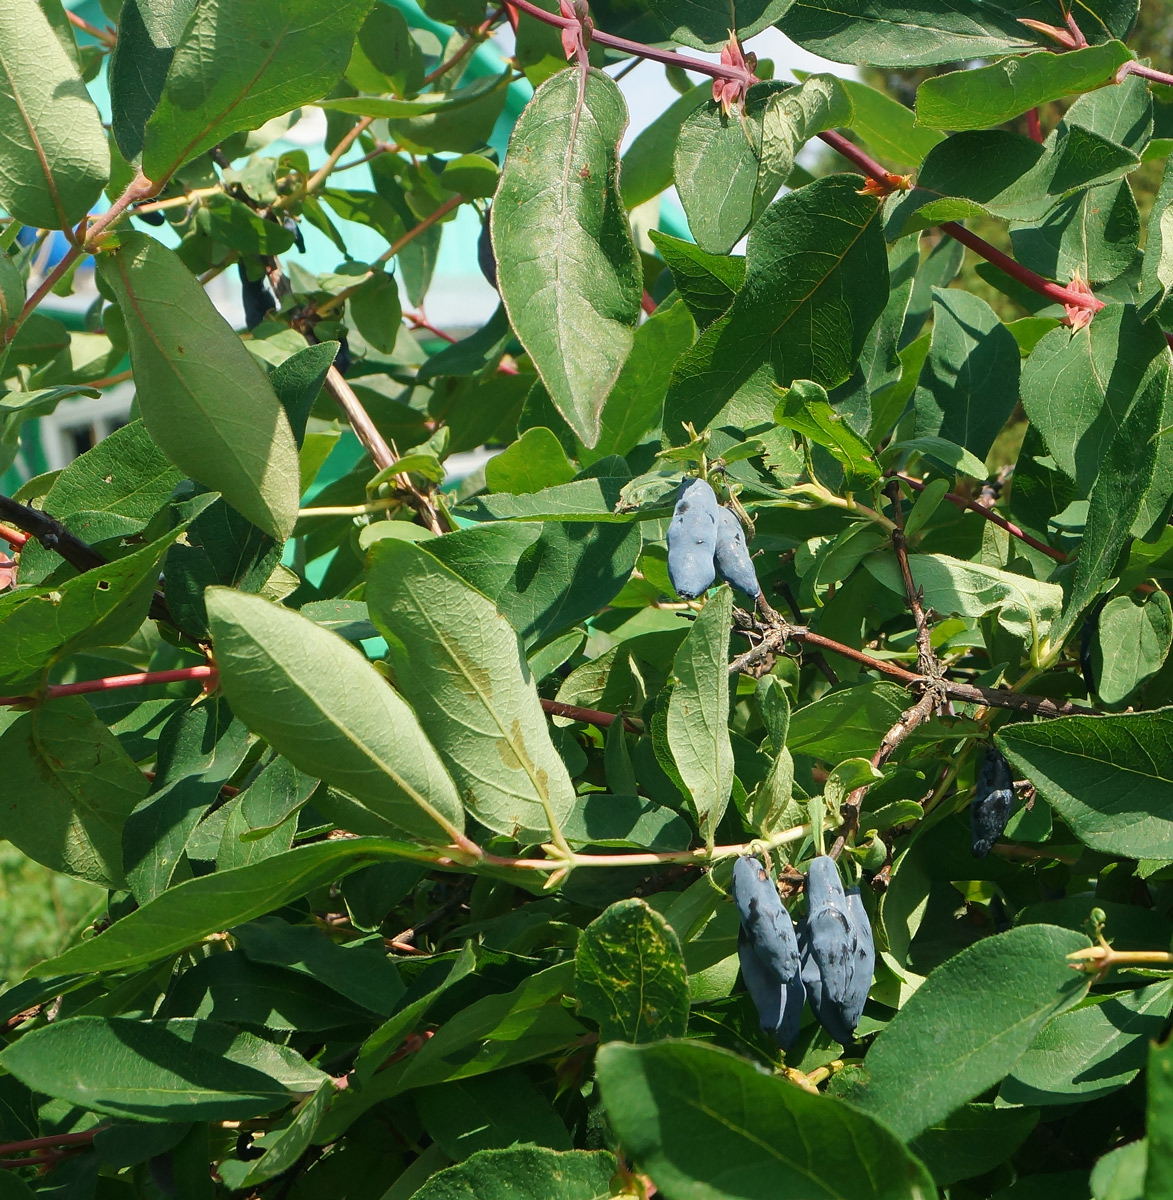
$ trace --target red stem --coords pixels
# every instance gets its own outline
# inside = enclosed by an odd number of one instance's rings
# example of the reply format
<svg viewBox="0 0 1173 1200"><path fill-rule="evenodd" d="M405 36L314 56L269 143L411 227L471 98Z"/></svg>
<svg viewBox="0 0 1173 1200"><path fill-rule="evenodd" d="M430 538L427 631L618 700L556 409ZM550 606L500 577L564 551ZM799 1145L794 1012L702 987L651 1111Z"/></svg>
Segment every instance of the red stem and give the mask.
<svg viewBox="0 0 1173 1200"><path fill-rule="evenodd" d="M1029 136L1037 143L1042 144L1044 140L1041 124L1039 107L1034 107L1026 113Z"/></svg>
<svg viewBox="0 0 1173 1200"><path fill-rule="evenodd" d="M0 539L8 543L15 548L20 549L28 542L28 535L22 532L0 524Z"/></svg>
<svg viewBox="0 0 1173 1200"><path fill-rule="evenodd" d="M726 64L710 62L663 50L595 29L591 33L591 41L638 57L653 60L669 66L677 66L716 78L726 79L748 84L758 82L757 78L747 69ZM527 0L509 0L508 7L519 10L546 24L562 29L578 27L579 23L577 19L547 12Z"/></svg>
<svg viewBox="0 0 1173 1200"><path fill-rule="evenodd" d="M207 665L203 665L156 672L144 672L103 678L70 684L50 685L37 696L21 696L0 698L0 706L34 703L39 699L50 699L65 696L97 693L109 690L193 680L204 680L206 688L214 687L218 676L217 668Z"/></svg>
<svg viewBox="0 0 1173 1200"><path fill-rule="evenodd" d="M1105 304L1092 295L1071 289L1045 279L1016 261L956 222L947 222L940 225L940 229L1038 294L1063 305L1097 312ZM886 170L875 160L835 131L828 131L818 135L823 141L849 160L875 181L893 190L905 186L904 181Z"/></svg>
<svg viewBox="0 0 1173 1200"><path fill-rule="evenodd" d="M1116 75L1116 83L1122 82L1124 78L1131 74L1135 74L1150 80L1169 86L1173 86L1173 75L1142 64L1134 60L1129 60L1120 67Z"/></svg>
<svg viewBox="0 0 1173 1200"><path fill-rule="evenodd" d="M617 714L575 706L543 698L540 704L546 713L595 725L605 729L618 719ZM627 732L642 733L642 726L629 717L623 717Z"/></svg>
<svg viewBox="0 0 1173 1200"><path fill-rule="evenodd" d="M977 503L976 501L955 493L946 493L944 498L959 507L975 512L1008 532L1011 536L1015 537L1058 562L1066 562L1068 557L1064 552L1050 546L1034 537L993 510ZM924 482L899 472L898 477L918 492L923 492L927 486Z"/></svg>
<svg viewBox="0 0 1173 1200"><path fill-rule="evenodd" d="M107 1126L103 1125L82 1132L52 1135L4 1144L0 1144L0 1155L18 1153L46 1148L86 1144L92 1141L95 1135Z"/></svg>

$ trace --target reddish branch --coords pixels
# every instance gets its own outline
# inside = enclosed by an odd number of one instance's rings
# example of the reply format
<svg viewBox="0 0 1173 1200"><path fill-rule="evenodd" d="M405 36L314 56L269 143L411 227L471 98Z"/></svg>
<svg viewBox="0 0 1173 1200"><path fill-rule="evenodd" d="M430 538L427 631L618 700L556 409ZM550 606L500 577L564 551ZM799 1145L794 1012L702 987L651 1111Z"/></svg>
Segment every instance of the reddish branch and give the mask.
<svg viewBox="0 0 1173 1200"><path fill-rule="evenodd" d="M4 525L0 525L0 539L4 540L14 547L18 549L22 548L28 541L28 535L20 531L8 527Z"/></svg>
<svg viewBox="0 0 1173 1200"><path fill-rule="evenodd" d="M1063 551L1050 546L1026 532L994 510L984 506L971 499L955 493L946 493L944 498L958 507L977 513L998 526L1014 537L1058 562L1066 562L1068 557ZM899 478L917 491L924 491L927 485L923 482L900 472Z"/></svg>
<svg viewBox="0 0 1173 1200"><path fill-rule="evenodd" d="M105 1124L82 1132L51 1135L4 1144L0 1144L0 1155L6 1155L49 1148L90 1144L97 1133L105 1129Z"/></svg>
<svg viewBox="0 0 1173 1200"><path fill-rule="evenodd" d="M1072 287L1066 287L1044 278L1016 261L957 222L947 222L940 225L940 229L1033 291L1070 309L1085 310L1093 314L1105 305L1090 293ZM834 131L827 131L818 135L822 140L855 165L879 186L890 192L904 188L906 181L884 169L882 165L842 135Z"/></svg>
<svg viewBox="0 0 1173 1200"><path fill-rule="evenodd" d="M737 66L702 60L644 44L598 30L594 28L591 33L592 42L638 57L656 61L668 66L675 66L707 75L713 78L735 81L748 86L758 81L751 71ZM520 11L544 23L563 29L574 29L580 24L576 18L545 11L528 0L509 0L509 7Z"/></svg>
<svg viewBox="0 0 1173 1200"><path fill-rule="evenodd" d="M619 718L617 714L562 703L556 700L542 699L541 704L544 711L549 714L598 726L600 728L607 728ZM632 717L623 717L626 731L633 733L641 733L643 729L642 723Z"/></svg>
<svg viewBox="0 0 1173 1200"><path fill-rule="evenodd" d="M215 666L202 665L163 671L135 673L67 684L49 685L36 696L0 697L0 707L27 704L34 704L38 701L68 696L98 693L111 690L188 681L202 681L206 691L216 687L218 676Z"/></svg>

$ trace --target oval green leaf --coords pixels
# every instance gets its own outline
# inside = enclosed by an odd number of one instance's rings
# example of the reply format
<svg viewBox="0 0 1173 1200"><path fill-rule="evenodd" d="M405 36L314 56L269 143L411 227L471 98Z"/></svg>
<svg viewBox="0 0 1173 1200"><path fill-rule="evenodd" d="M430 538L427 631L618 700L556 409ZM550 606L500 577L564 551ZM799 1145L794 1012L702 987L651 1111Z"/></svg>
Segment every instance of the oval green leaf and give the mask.
<svg viewBox="0 0 1173 1200"><path fill-rule="evenodd" d="M516 633L492 602L417 544L389 539L376 542L369 552L366 597L372 619L389 644L388 659L398 688L409 701L455 781L468 811L490 829L521 838L532 834L543 840L567 818L576 801L566 766L551 741L545 717Z"/></svg>
<svg viewBox="0 0 1173 1200"><path fill-rule="evenodd" d="M101 119L79 75L36 0L6 0L0 7L0 207L17 221L32 227L64 229L80 221L98 199L109 177L109 150Z"/></svg>
<svg viewBox="0 0 1173 1200"><path fill-rule="evenodd" d="M173 463L197 481L214 490L255 525L282 541L289 535L296 520L299 498L297 449L288 420L264 372L175 253L143 234L124 234L117 252L99 259L99 276L118 299L126 323L133 371L143 418L151 437Z"/></svg>
<svg viewBox="0 0 1173 1200"><path fill-rule="evenodd" d="M497 262L499 287L514 330L534 362L556 407L583 443L591 448L599 438L602 407L632 346L643 291L640 264L618 188L618 144L627 123L627 109L618 87L602 71L590 70L580 97L580 73L567 69L550 78L537 91L514 128L492 212L492 239Z"/></svg>
<svg viewBox="0 0 1173 1200"><path fill-rule="evenodd" d="M597 1071L604 1107L622 1146L663 1193L678 1200L904 1200L936 1195L936 1188L924 1167L881 1122L832 1098L808 1092L727 1051L695 1042L661 1042L641 1047L612 1042L598 1052Z"/></svg>
<svg viewBox="0 0 1173 1200"><path fill-rule="evenodd" d="M224 588L211 588L205 594L210 629L214 638L221 685L235 713L295 766L347 792L358 804L349 819L359 833L386 833L400 830L429 840L446 842L462 831L463 813L456 788L409 707L357 650L339 636L296 613L258 597Z"/></svg>

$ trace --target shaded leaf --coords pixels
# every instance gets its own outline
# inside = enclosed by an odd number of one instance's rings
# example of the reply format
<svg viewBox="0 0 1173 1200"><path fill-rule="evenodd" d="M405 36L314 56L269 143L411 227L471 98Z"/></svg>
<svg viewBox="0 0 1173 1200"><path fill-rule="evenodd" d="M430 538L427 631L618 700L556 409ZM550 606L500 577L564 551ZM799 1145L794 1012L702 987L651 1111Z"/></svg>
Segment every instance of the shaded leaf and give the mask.
<svg viewBox="0 0 1173 1200"><path fill-rule="evenodd" d="M658 912L641 899L629 899L612 904L581 933L575 955L575 988L582 1012L600 1025L600 1041L620 1040L639 1043L684 1035L688 1023L689 991L687 974L677 935Z"/></svg>
<svg viewBox="0 0 1173 1200"><path fill-rule="evenodd" d="M421 725L444 761L468 810L491 829L519 837L530 831L544 839L559 826L574 804L574 791L565 765L552 744L533 680L522 656L518 635L490 601L418 545L398 540L382 540L369 551L366 596L372 619L388 642L388 660L400 691L413 707Z"/></svg>
<svg viewBox="0 0 1173 1200"><path fill-rule="evenodd" d="M642 292L639 263L617 185L617 145L627 122L626 106L616 85L599 71L590 71L580 112L578 71L565 70L543 83L516 123L492 211L492 239L498 267L498 284L512 325L535 364L557 409L586 446L593 446L599 437L601 407L631 348ZM541 239L547 251L533 254L534 238Z"/></svg>
<svg viewBox="0 0 1173 1200"><path fill-rule="evenodd" d="M239 718L299 768L348 792L355 800L351 821L358 819L357 832L407 831L423 838L446 841L460 831L464 819L456 789L408 705L373 669L362 654L342 639L292 611L229 589L215 588L207 593L210 626L216 643L220 683Z"/></svg>
<svg viewBox="0 0 1173 1200"><path fill-rule="evenodd" d="M101 258L98 269L103 281L117 296L127 324L132 364L144 420L153 440L177 466L208 487L221 492L225 500L261 529L282 541L292 531L299 501L297 452L288 419L261 367L240 341L176 254L144 234L123 234L119 250Z"/></svg>

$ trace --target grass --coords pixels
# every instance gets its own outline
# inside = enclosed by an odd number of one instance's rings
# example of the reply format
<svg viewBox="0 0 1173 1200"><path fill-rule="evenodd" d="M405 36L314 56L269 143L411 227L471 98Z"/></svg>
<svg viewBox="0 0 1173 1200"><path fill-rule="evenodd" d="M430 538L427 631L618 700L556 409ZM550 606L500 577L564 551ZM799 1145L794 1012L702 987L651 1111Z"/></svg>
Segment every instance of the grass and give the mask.
<svg viewBox="0 0 1173 1200"><path fill-rule="evenodd" d="M13 846L0 842L0 913L4 918L0 926L0 983L9 986L19 981L29 966L60 952L78 927L106 897L104 889L56 873L29 859Z"/></svg>

